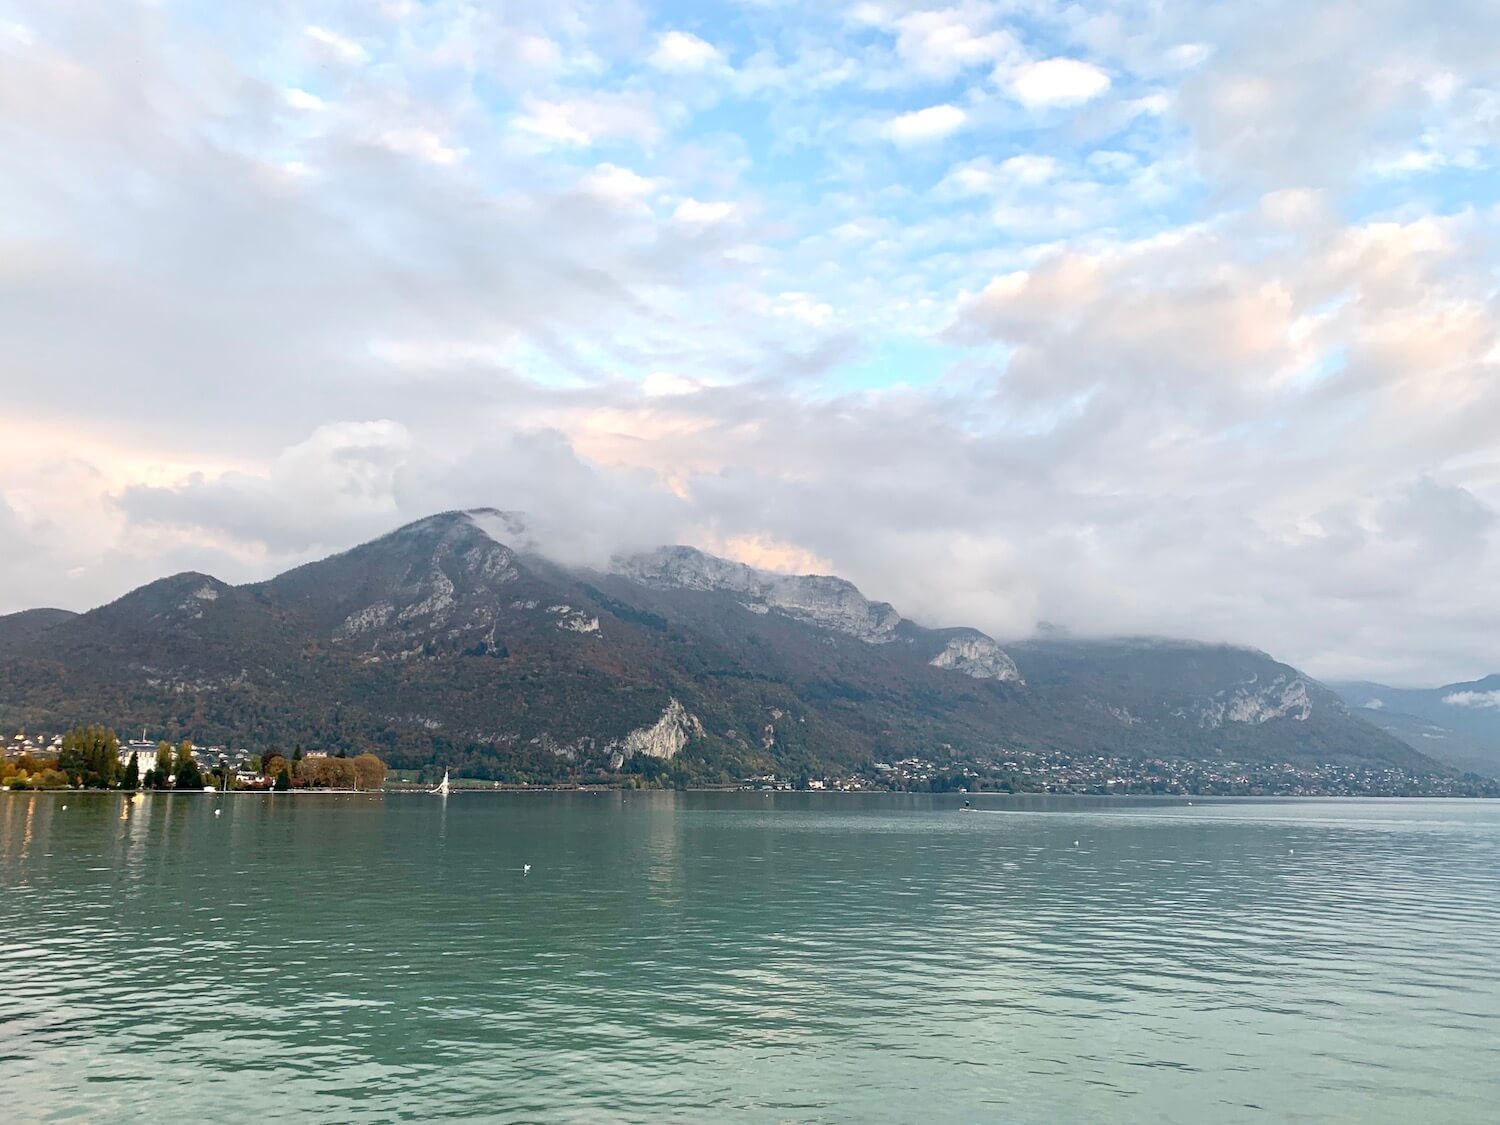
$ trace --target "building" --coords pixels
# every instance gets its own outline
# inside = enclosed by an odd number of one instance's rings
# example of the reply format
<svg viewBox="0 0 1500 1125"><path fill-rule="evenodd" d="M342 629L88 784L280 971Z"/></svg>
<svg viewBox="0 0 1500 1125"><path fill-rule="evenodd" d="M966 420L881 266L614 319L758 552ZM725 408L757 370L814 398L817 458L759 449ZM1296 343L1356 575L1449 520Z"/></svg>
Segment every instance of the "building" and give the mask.
<svg viewBox="0 0 1500 1125"><path fill-rule="evenodd" d="M157 756L157 743L141 740L132 740L121 744L118 752L121 766L127 766L133 753L137 757L138 769L142 778L150 770L156 768Z"/></svg>

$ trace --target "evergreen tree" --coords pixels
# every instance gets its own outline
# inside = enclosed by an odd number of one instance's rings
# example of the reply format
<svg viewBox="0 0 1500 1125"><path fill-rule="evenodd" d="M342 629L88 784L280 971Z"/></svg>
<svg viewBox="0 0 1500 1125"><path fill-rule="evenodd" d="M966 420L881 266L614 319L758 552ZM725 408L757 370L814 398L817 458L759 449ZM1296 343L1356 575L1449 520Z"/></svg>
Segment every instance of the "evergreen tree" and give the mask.
<svg viewBox="0 0 1500 1125"><path fill-rule="evenodd" d="M288 768L284 766L277 775L273 788L276 791L287 791L291 789L291 776Z"/></svg>
<svg viewBox="0 0 1500 1125"><path fill-rule="evenodd" d="M138 754L133 752L130 757L124 773L122 788L129 791L133 791L139 788L141 782L138 758Z"/></svg>

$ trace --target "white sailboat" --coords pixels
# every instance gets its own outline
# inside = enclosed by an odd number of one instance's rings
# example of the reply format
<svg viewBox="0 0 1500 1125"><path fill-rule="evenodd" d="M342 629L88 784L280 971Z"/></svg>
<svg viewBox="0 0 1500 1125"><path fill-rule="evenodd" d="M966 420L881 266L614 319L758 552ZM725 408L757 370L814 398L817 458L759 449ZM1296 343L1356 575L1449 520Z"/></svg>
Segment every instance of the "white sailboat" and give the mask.
<svg viewBox="0 0 1500 1125"><path fill-rule="evenodd" d="M440 795L446 797L450 792L451 788L450 783L449 773L446 769L441 783L433 789L429 791L431 794Z"/></svg>

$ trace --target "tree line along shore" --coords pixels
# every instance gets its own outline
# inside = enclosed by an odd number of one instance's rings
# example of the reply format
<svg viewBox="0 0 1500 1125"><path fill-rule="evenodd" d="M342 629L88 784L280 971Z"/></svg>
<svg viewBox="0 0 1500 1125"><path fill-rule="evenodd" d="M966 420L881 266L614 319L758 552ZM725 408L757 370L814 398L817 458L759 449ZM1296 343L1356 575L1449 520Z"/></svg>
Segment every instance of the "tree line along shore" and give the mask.
<svg viewBox="0 0 1500 1125"><path fill-rule="evenodd" d="M375 754L365 753L352 757L297 749L285 754L274 748L236 766L223 756L217 761L185 739L174 745L163 740L150 749L122 748L116 732L99 724L71 729L52 746L0 757L0 790L77 789L183 791L225 790L380 789L387 775L387 765Z"/></svg>

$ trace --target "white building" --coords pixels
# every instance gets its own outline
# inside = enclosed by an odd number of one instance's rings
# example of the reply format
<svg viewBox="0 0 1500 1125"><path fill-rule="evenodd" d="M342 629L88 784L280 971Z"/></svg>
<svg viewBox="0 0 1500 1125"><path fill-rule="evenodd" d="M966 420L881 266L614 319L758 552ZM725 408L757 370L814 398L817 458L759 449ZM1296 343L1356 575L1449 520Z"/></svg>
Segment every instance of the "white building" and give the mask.
<svg viewBox="0 0 1500 1125"><path fill-rule="evenodd" d="M157 744L153 742L132 740L122 744L119 749L119 759L122 767L127 766L133 753L137 757L138 769L142 778L148 770L155 768L157 759Z"/></svg>

